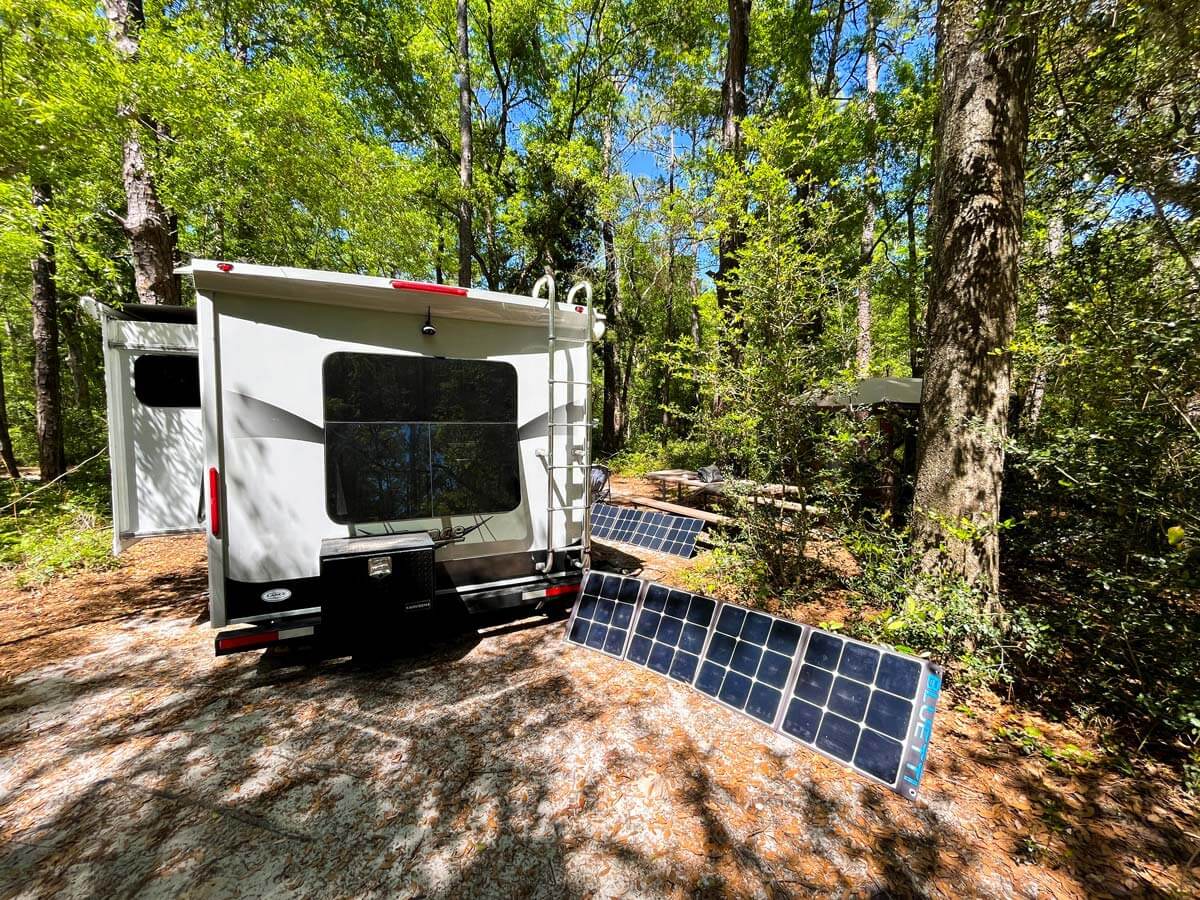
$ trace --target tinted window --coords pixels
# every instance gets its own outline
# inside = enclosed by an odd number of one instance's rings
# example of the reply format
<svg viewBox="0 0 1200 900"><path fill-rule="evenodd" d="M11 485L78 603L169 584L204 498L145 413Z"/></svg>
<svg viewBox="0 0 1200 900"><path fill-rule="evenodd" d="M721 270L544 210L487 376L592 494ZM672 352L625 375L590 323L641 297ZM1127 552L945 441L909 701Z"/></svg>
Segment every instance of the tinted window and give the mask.
<svg viewBox="0 0 1200 900"><path fill-rule="evenodd" d="M515 368L505 363L373 354L337 353L327 357L324 368L325 397L327 513L341 523L361 523L441 516L501 513L520 505Z"/></svg>
<svg viewBox="0 0 1200 900"><path fill-rule="evenodd" d="M200 404L199 362L197 356L173 355L141 355L134 359L133 370L135 397L144 405L158 407L185 407L198 408Z"/></svg>

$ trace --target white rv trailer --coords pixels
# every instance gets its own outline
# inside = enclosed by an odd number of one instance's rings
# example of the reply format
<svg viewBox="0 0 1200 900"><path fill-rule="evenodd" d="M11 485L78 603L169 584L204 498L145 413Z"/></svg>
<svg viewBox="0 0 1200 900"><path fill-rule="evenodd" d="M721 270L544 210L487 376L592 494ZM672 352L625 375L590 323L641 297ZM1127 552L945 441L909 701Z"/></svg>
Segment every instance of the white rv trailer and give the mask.
<svg viewBox="0 0 1200 900"><path fill-rule="evenodd" d="M577 282L563 303L555 300L553 279L543 277L529 297L439 285L290 268L198 260L185 270L196 282L196 308L91 305L102 324L112 467L115 553L144 537L204 530L207 535L211 625L241 627L216 635L218 654L253 649L335 627L370 631L421 611L462 604L468 611L573 600L588 557L591 343L603 334L603 318L593 311L591 285Z"/></svg>

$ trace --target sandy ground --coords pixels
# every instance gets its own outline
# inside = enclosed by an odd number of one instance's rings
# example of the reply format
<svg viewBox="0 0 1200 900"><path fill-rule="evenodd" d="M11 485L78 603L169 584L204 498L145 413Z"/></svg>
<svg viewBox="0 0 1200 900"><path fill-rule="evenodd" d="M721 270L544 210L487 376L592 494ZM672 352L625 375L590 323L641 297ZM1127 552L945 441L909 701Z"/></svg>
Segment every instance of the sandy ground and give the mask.
<svg viewBox="0 0 1200 900"><path fill-rule="evenodd" d="M1110 766L1049 760L1006 736L1031 724L1018 710L940 710L921 801L910 804L676 684L561 641L564 623L539 617L503 620L435 642L409 635L410 649L390 658L322 658L316 654L214 656L205 610L203 546L185 539L139 544L119 570L61 581L41 591L0 590L0 895L7 897L215 897L914 896L1045 897L1198 895L1196 810L1149 772L1121 775ZM1038 721L1040 740L1059 747L1088 739ZM645 574L671 579L679 561L644 555ZM636 569L640 558L627 548L613 560Z"/></svg>

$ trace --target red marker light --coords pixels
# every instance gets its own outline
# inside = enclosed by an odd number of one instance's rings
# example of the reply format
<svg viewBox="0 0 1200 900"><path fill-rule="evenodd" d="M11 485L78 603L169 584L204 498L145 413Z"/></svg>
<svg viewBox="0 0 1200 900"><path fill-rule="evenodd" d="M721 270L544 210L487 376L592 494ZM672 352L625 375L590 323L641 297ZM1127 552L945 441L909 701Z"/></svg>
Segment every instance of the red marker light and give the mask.
<svg viewBox="0 0 1200 900"><path fill-rule="evenodd" d="M548 598L552 597L578 593L580 588L580 584L570 584L568 585L559 585L548 588L545 595Z"/></svg>
<svg viewBox="0 0 1200 900"><path fill-rule="evenodd" d="M209 495L209 516L211 532L215 536L220 536L220 514L219 481L218 473L216 468L210 468L208 481Z"/></svg>
<svg viewBox="0 0 1200 900"><path fill-rule="evenodd" d="M218 652L266 646L277 641L279 637L278 631L269 631L265 632L257 632L243 635L217 636L216 647Z"/></svg>
<svg viewBox="0 0 1200 900"><path fill-rule="evenodd" d="M216 264L217 269L225 273L231 272L233 269L233 264L225 262L220 262Z"/></svg>
<svg viewBox="0 0 1200 900"><path fill-rule="evenodd" d="M446 285L398 280L391 280L391 286L396 289L461 296L466 296L468 292L466 288Z"/></svg>
<svg viewBox="0 0 1200 900"><path fill-rule="evenodd" d="M583 313L585 311L585 307L581 306L576 306L575 308L575 312L579 313Z"/></svg>

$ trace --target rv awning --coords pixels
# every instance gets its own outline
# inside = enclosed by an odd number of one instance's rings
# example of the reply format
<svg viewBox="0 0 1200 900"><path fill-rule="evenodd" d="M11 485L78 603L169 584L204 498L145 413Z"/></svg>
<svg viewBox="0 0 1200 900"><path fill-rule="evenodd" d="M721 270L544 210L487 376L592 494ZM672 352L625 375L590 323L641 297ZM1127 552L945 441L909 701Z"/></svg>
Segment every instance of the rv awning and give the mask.
<svg viewBox="0 0 1200 900"><path fill-rule="evenodd" d="M839 391L823 395L814 402L816 406L829 408L868 407L883 404L891 404L916 407L920 405L923 381L919 378L890 378L871 378L860 380L852 391Z"/></svg>
<svg viewBox="0 0 1200 900"><path fill-rule="evenodd" d="M318 270L201 260L193 260L192 264L177 271L192 277L198 291L205 294L222 293L423 315L428 307L438 316L516 325L546 326L547 318L547 300L505 293ZM559 297L556 327L567 333L584 330L586 311L582 305L566 304ZM598 330L602 331L603 316L597 312Z"/></svg>

